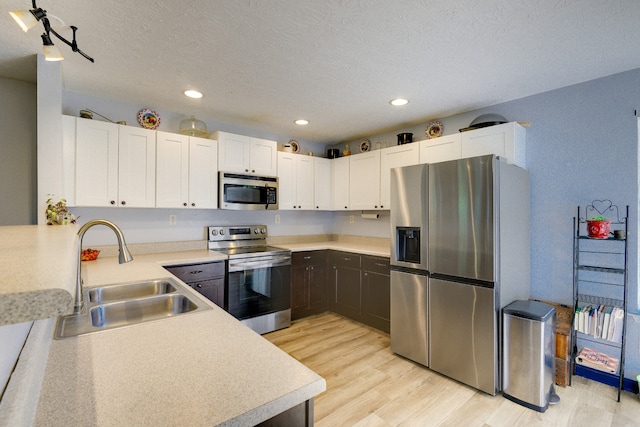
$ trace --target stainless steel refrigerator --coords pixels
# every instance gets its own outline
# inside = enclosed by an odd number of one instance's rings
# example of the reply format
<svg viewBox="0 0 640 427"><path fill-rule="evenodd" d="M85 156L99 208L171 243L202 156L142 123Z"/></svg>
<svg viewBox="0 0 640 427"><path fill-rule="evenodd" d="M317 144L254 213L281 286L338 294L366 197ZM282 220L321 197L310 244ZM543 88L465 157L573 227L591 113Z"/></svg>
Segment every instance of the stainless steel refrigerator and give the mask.
<svg viewBox="0 0 640 427"><path fill-rule="evenodd" d="M427 274L428 240L428 169L426 164L391 169L391 203L390 207L391 241L390 262L391 266L390 323L391 350L396 353L422 364L428 366L428 299L428 278Z"/></svg>
<svg viewBox="0 0 640 427"><path fill-rule="evenodd" d="M392 265L391 288L391 333L392 351L424 364L434 370L492 395L500 391L500 341L501 335L500 310L515 299L527 299L529 295L529 180L527 170L508 164L495 156L482 156L474 158L417 166L427 171L427 177L418 184L405 182L402 188L396 181L394 187L396 195L391 203L391 246ZM427 251L422 257L426 263L423 268L427 275L426 286L426 306L417 308L414 300L407 301L408 309L402 307L403 301L393 295L405 293L407 279L397 280L394 270L411 268L400 263L404 252L400 246L404 219L409 217L401 201L411 201L424 198L423 217L420 221L421 251ZM400 333L394 338L394 330L411 330L404 326L398 313L420 310L418 318L426 317L426 333L409 338ZM422 340L427 337L427 354L426 363L396 350L408 339ZM396 180L406 174L402 170L394 169L392 175ZM404 269L404 274L413 274Z"/></svg>

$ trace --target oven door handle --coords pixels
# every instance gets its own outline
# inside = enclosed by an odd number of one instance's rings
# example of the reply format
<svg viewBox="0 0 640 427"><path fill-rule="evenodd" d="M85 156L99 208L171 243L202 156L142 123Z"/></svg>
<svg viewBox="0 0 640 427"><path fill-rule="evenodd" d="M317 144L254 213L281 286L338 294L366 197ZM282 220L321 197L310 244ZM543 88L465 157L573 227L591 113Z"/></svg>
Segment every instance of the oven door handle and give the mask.
<svg viewBox="0 0 640 427"><path fill-rule="evenodd" d="M291 264L291 260L290 256L281 256L283 257L271 258L260 260L249 261L243 260L229 260L229 272L233 272L256 269L259 268L265 268L289 265Z"/></svg>

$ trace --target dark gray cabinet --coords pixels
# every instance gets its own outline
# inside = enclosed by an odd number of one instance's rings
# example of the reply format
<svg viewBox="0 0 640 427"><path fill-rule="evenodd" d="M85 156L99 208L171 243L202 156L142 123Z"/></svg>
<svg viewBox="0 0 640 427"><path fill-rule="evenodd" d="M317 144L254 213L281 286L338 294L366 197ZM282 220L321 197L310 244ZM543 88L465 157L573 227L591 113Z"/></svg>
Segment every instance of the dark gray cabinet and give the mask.
<svg viewBox="0 0 640 427"><path fill-rule="evenodd" d="M326 267L327 251L323 250L313 251L293 252L292 257L291 312L292 320L294 320L314 314L320 313L326 310L328 302L326 280Z"/></svg>
<svg viewBox="0 0 640 427"><path fill-rule="evenodd" d="M362 316L362 291L361 268L361 255L338 251L330 251L329 256L329 262L330 276L327 282L329 286L329 308L333 311L337 313L360 321Z"/></svg>
<svg viewBox="0 0 640 427"><path fill-rule="evenodd" d="M335 312L386 332L390 332L390 267L388 258L363 255L339 251L330 251L328 256L329 276L327 282L329 289L329 309Z"/></svg>
<svg viewBox="0 0 640 427"><path fill-rule="evenodd" d="M208 263L192 264L164 267L170 272L217 305L223 308L227 309L227 303L225 299L225 278L226 262L223 261Z"/></svg>
<svg viewBox="0 0 640 427"><path fill-rule="evenodd" d="M368 256L362 256L362 322L369 325L386 332L390 332L390 266L388 258Z"/></svg>

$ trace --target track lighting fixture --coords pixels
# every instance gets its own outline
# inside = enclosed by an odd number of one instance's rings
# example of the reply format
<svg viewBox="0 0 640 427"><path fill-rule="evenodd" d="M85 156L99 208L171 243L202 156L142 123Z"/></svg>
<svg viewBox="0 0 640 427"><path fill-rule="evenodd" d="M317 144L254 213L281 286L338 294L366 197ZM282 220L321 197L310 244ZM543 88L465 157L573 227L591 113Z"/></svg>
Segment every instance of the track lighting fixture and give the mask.
<svg viewBox="0 0 640 427"><path fill-rule="evenodd" d="M72 51L80 54L88 60L94 63L94 59L83 52L77 47L76 36L77 27L70 26L73 33L73 37L71 42L64 38L51 27L46 11L36 6L36 0L32 0L32 9L9 12L10 14L22 29L26 32L37 24L38 20L42 22L44 27L45 32L41 35L43 42L43 52L47 61L60 61L64 59L59 50L54 44L51 39L50 34L53 34L57 38L66 44L71 47Z"/></svg>

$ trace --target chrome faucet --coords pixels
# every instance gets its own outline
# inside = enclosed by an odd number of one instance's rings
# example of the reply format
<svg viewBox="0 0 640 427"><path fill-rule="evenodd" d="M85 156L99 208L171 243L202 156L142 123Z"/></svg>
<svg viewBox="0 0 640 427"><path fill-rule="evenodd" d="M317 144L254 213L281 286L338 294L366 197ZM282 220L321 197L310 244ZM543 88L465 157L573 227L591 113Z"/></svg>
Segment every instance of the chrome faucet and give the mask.
<svg viewBox="0 0 640 427"><path fill-rule="evenodd" d="M134 260L126 245L124 236L122 232L113 222L102 219L95 219L88 222L81 227L78 232L79 240L78 252L77 273L76 293L74 309L74 314L80 314L84 305L81 272L81 264L82 242L84 235L88 229L96 225L105 225L113 230L118 240L119 252L119 263L122 264Z"/></svg>

